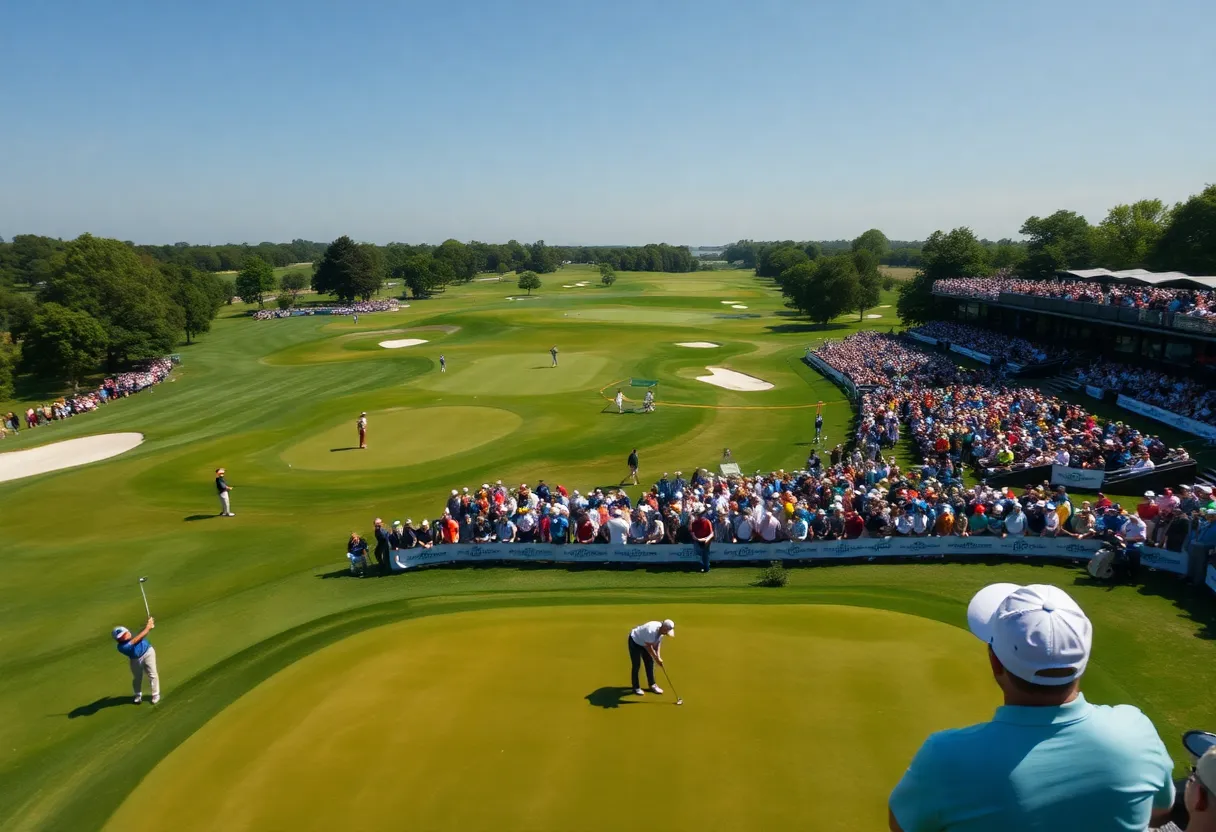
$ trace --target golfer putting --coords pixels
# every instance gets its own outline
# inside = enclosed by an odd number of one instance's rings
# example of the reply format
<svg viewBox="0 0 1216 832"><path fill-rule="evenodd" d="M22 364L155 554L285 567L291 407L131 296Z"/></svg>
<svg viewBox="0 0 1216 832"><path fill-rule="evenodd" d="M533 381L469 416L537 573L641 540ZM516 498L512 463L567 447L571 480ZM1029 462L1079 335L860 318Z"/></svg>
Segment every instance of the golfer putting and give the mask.
<svg viewBox="0 0 1216 832"><path fill-rule="evenodd" d="M633 628L629 634L628 643L631 665L631 681L634 694L641 696L647 692L640 687L639 668L644 663L650 692L661 695L664 691L657 686L654 675L654 667L656 663L662 668L661 645L662 638L666 635L674 636L674 623L670 618L663 621L651 621Z"/></svg>

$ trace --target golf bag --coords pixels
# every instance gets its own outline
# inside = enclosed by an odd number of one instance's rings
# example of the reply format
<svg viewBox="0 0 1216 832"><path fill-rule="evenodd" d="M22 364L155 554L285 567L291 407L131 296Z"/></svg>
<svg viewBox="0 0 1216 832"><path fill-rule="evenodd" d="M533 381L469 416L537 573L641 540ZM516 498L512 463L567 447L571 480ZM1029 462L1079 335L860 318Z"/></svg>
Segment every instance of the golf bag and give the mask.
<svg viewBox="0 0 1216 832"><path fill-rule="evenodd" d="M348 552L347 556L350 563L351 574L361 577L365 576L369 570L368 560L366 552L358 554Z"/></svg>
<svg viewBox="0 0 1216 832"><path fill-rule="evenodd" d="M1128 581L1131 576L1131 567L1128 556L1123 546L1116 543L1107 542L1091 559L1087 565L1087 570L1091 577L1099 580L1120 581Z"/></svg>

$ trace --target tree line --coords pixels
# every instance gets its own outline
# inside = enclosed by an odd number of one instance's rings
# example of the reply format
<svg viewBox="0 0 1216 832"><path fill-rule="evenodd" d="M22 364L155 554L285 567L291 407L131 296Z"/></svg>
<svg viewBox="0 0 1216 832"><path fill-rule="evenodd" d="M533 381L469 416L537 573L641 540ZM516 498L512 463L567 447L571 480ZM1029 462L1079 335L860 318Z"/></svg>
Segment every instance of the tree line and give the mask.
<svg viewBox="0 0 1216 832"><path fill-rule="evenodd" d="M936 279L987 276L1000 272L1031 279L1048 279L1063 270L1102 268L1117 270L1144 268L1154 271L1176 271L1195 276L1216 275L1216 185L1208 185L1199 193L1170 207L1155 198L1114 206L1096 226L1074 211L1059 210L1045 217L1030 216L1019 230L1028 240L1015 260L995 259L969 228L961 227L948 232L937 231L923 244L923 263L914 278L901 286L897 310L903 322L916 325L941 316L944 304L930 292Z"/></svg>

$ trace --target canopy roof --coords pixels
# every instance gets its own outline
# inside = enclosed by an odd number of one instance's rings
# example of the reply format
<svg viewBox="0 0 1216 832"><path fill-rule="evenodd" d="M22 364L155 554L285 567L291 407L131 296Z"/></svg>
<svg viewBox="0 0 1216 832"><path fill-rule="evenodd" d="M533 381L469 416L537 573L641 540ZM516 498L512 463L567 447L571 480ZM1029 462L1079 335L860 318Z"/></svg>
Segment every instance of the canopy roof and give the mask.
<svg viewBox="0 0 1216 832"><path fill-rule="evenodd" d="M1143 269L1133 269L1118 271L1112 271L1102 268L1079 270L1063 270L1057 273L1060 277L1085 280L1155 286L1170 288L1216 289L1216 276L1192 276L1179 272L1154 273Z"/></svg>

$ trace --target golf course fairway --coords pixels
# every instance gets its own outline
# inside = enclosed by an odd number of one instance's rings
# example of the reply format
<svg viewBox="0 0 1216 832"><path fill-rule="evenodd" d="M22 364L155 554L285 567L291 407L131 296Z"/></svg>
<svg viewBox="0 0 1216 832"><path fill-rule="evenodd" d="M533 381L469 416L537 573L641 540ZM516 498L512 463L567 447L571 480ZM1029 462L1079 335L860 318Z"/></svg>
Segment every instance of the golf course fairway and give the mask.
<svg viewBox="0 0 1216 832"><path fill-rule="evenodd" d="M157 765L106 824L111 830L317 829L621 829L633 824L666 829L873 829L885 826L887 794L928 732L987 718L999 701L977 642L963 629L909 614L850 606L787 604L655 604L516 607L433 615L378 627L341 640L289 666L235 701ZM640 622L665 616L675 618L677 638L664 640L664 657L685 704L677 708L670 686L663 695L628 693L627 631Z"/></svg>

